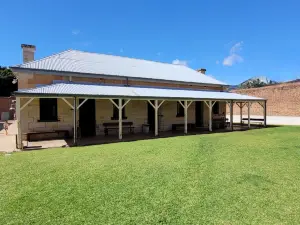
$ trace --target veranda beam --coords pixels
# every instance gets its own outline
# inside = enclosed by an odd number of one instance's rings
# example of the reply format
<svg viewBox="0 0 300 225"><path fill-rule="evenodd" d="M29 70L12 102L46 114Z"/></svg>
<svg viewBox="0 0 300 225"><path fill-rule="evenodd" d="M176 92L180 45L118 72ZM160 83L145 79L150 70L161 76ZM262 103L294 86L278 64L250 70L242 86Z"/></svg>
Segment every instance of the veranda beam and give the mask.
<svg viewBox="0 0 300 225"><path fill-rule="evenodd" d="M77 110L89 99L87 98L86 98L78 105Z"/></svg>
<svg viewBox="0 0 300 225"><path fill-rule="evenodd" d="M72 104L64 98L62 98L63 101L70 106L70 108L74 110L74 108Z"/></svg>
<svg viewBox="0 0 300 225"><path fill-rule="evenodd" d="M20 97L16 97L16 111L17 127L18 131L17 140L17 148L19 149L23 149L22 138L21 121L21 111L20 102L21 98Z"/></svg>
<svg viewBox="0 0 300 225"><path fill-rule="evenodd" d="M20 109L21 112L29 103L30 105L30 101L31 103L34 99L35 98L30 98Z"/></svg>

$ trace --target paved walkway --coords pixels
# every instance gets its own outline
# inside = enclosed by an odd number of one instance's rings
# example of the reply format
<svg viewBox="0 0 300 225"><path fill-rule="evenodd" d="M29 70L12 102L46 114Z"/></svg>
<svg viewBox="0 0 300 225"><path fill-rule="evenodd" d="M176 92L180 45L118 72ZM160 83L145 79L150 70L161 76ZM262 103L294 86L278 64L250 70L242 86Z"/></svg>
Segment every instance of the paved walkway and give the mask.
<svg viewBox="0 0 300 225"><path fill-rule="evenodd" d="M5 134L5 130L3 128L3 121L0 121L0 152L11 152L16 150L16 136L15 136L17 133L17 125L16 121L11 120L7 122L11 125L9 125L8 133L7 137Z"/></svg>
<svg viewBox="0 0 300 225"><path fill-rule="evenodd" d="M267 125L300 125L300 117L281 116L280 116L267 116ZM234 115L233 119L234 123L239 123L240 121L240 115ZM263 116L253 115L251 115L251 118L263 118ZM247 115L243 115L243 118L247 118ZM228 118L230 118L228 114L227 117Z"/></svg>

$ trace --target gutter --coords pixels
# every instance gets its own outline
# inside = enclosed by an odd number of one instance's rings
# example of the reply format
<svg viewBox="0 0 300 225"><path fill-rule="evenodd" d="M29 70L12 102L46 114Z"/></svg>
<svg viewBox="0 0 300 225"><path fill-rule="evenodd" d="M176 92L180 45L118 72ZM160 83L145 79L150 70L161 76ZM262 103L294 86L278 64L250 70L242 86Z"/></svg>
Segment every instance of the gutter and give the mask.
<svg viewBox="0 0 300 225"><path fill-rule="evenodd" d="M18 92L19 91L12 93L17 97L36 97L45 98L43 97L52 98L56 98L63 97L72 98L76 97L80 98L84 98L105 99L110 99L121 98L143 100L183 100L198 101L196 100L203 101L209 101L213 100L218 101L231 101L231 100L240 102L243 101L257 102L258 101L268 101L265 99L232 99L228 98L224 99L214 98L190 98L170 97L162 97L144 96L140 97L134 96L116 96L106 95L108 96L94 95L74 94L66 94L36 93L26 93Z"/></svg>

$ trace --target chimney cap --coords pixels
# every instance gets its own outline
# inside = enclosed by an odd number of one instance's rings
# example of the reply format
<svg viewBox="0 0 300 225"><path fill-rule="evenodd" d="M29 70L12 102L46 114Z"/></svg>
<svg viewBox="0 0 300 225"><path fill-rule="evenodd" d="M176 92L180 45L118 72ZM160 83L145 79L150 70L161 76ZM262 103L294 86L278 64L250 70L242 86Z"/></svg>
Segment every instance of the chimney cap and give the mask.
<svg viewBox="0 0 300 225"><path fill-rule="evenodd" d="M36 50L36 46L35 45L25 44L21 44L21 48L29 48L35 50Z"/></svg>
<svg viewBox="0 0 300 225"><path fill-rule="evenodd" d="M205 74L206 70L205 68L199 68L201 69L197 69L197 71L203 74Z"/></svg>

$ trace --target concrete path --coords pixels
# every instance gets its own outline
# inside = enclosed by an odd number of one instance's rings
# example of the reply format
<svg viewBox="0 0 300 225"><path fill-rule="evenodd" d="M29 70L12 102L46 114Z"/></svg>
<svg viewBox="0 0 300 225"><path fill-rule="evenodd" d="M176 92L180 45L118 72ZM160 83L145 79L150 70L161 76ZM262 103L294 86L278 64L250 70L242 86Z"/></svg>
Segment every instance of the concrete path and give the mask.
<svg viewBox="0 0 300 225"><path fill-rule="evenodd" d="M12 120L8 121L9 125L8 133L7 137L5 134L5 130L3 128L3 121L0 121L0 152L11 152L16 150L16 139L17 129L17 125L16 121Z"/></svg>
<svg viewBox="0 0 300 225"><path fill-rule="evenodd" d="M281 116L280 116L267 116L267 124L270 125L295 125L300 126L300 117ZM239 123L240 121L240 115L234 115L233 118L234 123ZM251 115L251 118L263 118L263 116L253 115ZM243 118L247 118L247 115L243 115ZM230 121L230 118L228 114L227 117Z"/></svg>

